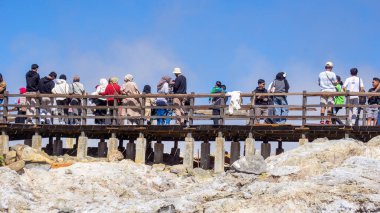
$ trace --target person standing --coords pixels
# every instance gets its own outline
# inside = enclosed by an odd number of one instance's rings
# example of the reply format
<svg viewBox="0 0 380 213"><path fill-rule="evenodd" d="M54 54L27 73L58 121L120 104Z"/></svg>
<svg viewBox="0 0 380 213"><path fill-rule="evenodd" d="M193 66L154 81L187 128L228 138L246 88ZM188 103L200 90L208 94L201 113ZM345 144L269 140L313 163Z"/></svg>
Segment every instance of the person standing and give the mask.
<svg viewBox="0 0 380 213"><path fill-rule="evenodd" d="M105 91L108 84L108 83L107 79L103 78L101 80L100 78L99 84L96 88L94 95L100 95ZM96 98L94 102L96 106L107 106L107 99L103 98ZM107 108L106 107L103 109L96 109L95 111L95 115L98 116L106 116L107 112ZM98 124L105 124L105 119L95 119L95 123Z"/></svg>
<svg viewBox="0 0 380 213"><path fill-rule="evenodd" d="M171 77L167 76L163 76L157 85L157 93L160 94L169 94L170 92L169 83L171 83ZM157 116L170 116L172 115L170 110L166 108L159 108L155 110ZM158 106L168 106L168 99L164 97L158 97L157 99L156 97L155 104ZM171 119L169 118L158 118L157 121L157 125L169 125Z"/></svg>
<svg viewBox="0 0 380 213"><path fill-rule="evenodd" d="M5 93L6 89L6 83L3 78L2 74L0 74L0 95L3 95ZM3 102L3 100L1 97L0 99L0 104L4 103ZM0 110L3 110L3 107L0 107Z"/></svg>
<svg viewBox="0 0 380 213"><path fill-rule="evenodd" d="M117 77L113 77L111 78L110 78L107 86L104 92L100 93L102 95L111 95L111 97L108 97L107 99L107 103L109 107L110 111L110 115L113 116L114 114L114 110L118 110L114 108L120 105L119 99L115 99L117 100L117 106L114 106L114 104L115 98L113 97L112 96L121 94L121 89L119 85L118 84L118 79ZM113 117L111 120L111 123L113 123L117 121L118 124L121 123L119 119L116 119L116 121Z"/></svg>
<svg viewBox="0 0 380 213"><path fill-rule="evenodd" d="M176 94L186 94L187 92L187 85L186 78L182 73L180 68L174 68L173 73L176 77L174 81L171 83L173 87L173 93ZM185 99L183 98L173 98L173 105L176 106L175 111L176 116L184 116L184 111L182 107L184 106ZM186 124L185 123L185 119L183 118L178 118L176 123L180 125Z"/></svg>
<svg viewBox="0 0 380 213"><path fill-rule="evenodd" d="M41 94L52 94L52 91L55 86L54 80L56 79L57 75L54 71L47 76L41 79L40 79L38 87ZM50 97L44 97L43 95L41 105L41 114L42 118L40 120L41 124L51 124L53 120L53 118L46 117L48 118L44 119L43 116L51 116L52 108L48 106L54 104L54 98Z"/></svg>
<svg viewBox="0 0 380 213"><path fill-rule="evenodd" d="M126 111L126 112L127 117L129 116L136 117L141 116L141 113L140 108L129 108L131 107L135 107L140 106L141 100L138 98L130 98L126 97L128 98L124 98L122 102L124 106L127 106L126 110L123 108L121 115L124 116ZM134 79L133 75L129 74L127 74L124 79L125 83L125 84L122 85L121 90L121 94L128 96L132 95L136 95L140 94L137 84L133 81ZM139 120L138 118L134 118L132 119L127 119L127 124L130 125L137 125Z"/></svg>
<svg viewBox="0 0 380 213"><path fill-rule="evenodd" d="M376 126L376 125L378 121L378 111L379 113L378 107L373 107L370 105L377 105L379 104L380 98L379 96L372 96L368 97L368 105L369 105L366 110L367 118L367 125L370 126ZM380 83L380 79L375 77L372 82L372 88L369 89L368 92L380 92L380 91L377 90L377 86L378 87Z"/></svg>
<svg viewBox="0 0 380 213"><path fill-rule="evenodd" d="M17 101L17 103L18 107L14 107L18 110L17 115L21 115L22 116L26 115L26 97L20 97ZM15 123L24 124L26 119L27 118L23 117L17 116L15 119ZM26 89L25 87L21 87L20 89L19 87L19 92L21 95L26 93Z"/></svg>
<svg viewBox="0 0 380 213"><path fill-rule="evenodd" d="M53 94L56 94L69 95L69 86L67 82L66 83L67 78L66 75L62 74L61 74L56 82L55 86L52 91ZM58 107L57 108L57 112L59 116L68 116L68 108L61 108L67 106L68 106L68 98L66 97L56 97L56 103ZM68 119L59 117L58 120L59 120L59 124L66 124L68 123Z"/></svg>
<svg viewBox="0 0 380 213"><path fill-rule="evenodd" d="M331 93L332 92L336 92L336 90L335 86L337 82L336 76L334 72L332 72L333 67L333 63L329 61L330 62L326 62L325 66L325 70L320 73L319 75L318 82L319 87L320 85L321 92ZM326 108L326 105L334 105L334 99L332 95L326 95L320 97L320 101L321 109L320 113L321 115L321 119L320 124L329 124L333 123L331 117L333 113L332 110L332 106L327 106ZM325 122L323 118L325 116L326 109L327 107L327 119Z"/></svg>
<svg viewBox="0 0 380 213"><path fill-rule="evenodd" d="M336 75L337 83L335 87L337 92L343 92L343 87L342 89L343 83L340 76ZM337 105L343 105L344 103L344 96L334 96L334 104ZM334 124L338 123L339 125L343 125L343 122L338 118L332 118L332 123ZM335 107L334 105L333 110L333 115L336 117L340 109L342 109L342 107Z"/></svg>
<svg viewBox="0 0 380 213"><path fill-rule="evenodd" d="M344 91L355 92L364 92L364 85L362 79L357 76L358 72L358 68L351 68L350 71L351 77L347 78L344 83L343 88ZM351 126L355 125L356 119L358 115L358 107L354 105L359 105L359 96L348 96L350 97L346 100L346 104L350 104L355 106L354 107L350 107L350 114L349 112L350 124Z"/></svg>
<svg viewBox="0 0 380 213"><path fill-rule="evenodd" d="M80 77L78 76L74 76L73 78L73 82L69 87L69 94L72 95L85 95L85 89L83 84L81 83L80 82ZM77 107L82 105L82 99L80 98L71 98L69 105L71 106L75 106L73 108L69 108L69 114L73 115L74 116L80 116L82 112L82 109ZM80 119L78 118L69 118L69 124L79 125L80 123Z"/></svg>
<svg viewBox="0 0 380 213"><path fill-rule="evenodd" d="M266 107L265 106L268 106L269 104L269 98L267 95L268 92L266 88L265 90L265 80L261 79L259 79L258 82L258 86L254 91L256 94L255 102L255 106L264 106L264 107L256 107L254 110L255 110L255 116L268 116L268 108ZM255 123L259 124L261 119L256 117L255 119ZM261 94L265 94L266 95L261 95Z"/></svg>
<svg viewBox="0 0 380 213"><path fill-rule="evenodd" d="M152 109L148 107L155 106L155 102L154 98L149 97L145 97L145 115L147 123L147 125L151 125L151 121ZM143 89L143 94L151 94L151 86L149 85L145 85Z"/></svg>
<svg viewBox="0 0 380 213"><path fill-rule="evenodd" d="M286 79L286 73L282 72L279 72L276 76L275 80L272 82L270 90L273 93L288 93L290 87L288 82ZM282 106L287 105L288 105L287 98L285 95L278 95L273 97L273 101L274 105ZM287 107L276 107L274 111L274 115L277 116L287 116L289 111ZM286 120L286 118L277 118L273 119L275 123L281 124L285 124Z"/></svg>
<svg viewBox="0 0 380 213"><path fill-rule="evenodd" d="M210 93L213 94L225 92L222 87L222 83L220 81L216 81L215 86L212 88ZM222 98L220 97L214 97L209 99L209 102L211 102L211 104L215 106L219 106L222 105ZM220 108L213 108L212 111L212 115L215 115L220 116ZM214 125L216 125L220 124L220 119L218 118L212 118Z"/></svg>
<svg viewBox="0 0 380 213"><path fill-rule="evenodd" d="M35 95L39 90L39 85L40 77L38 73L39 66L36 64L32 64L31 66L31 70L29 70L26 74L26 94L31 95ZM33 97L27 97L27 110L26 115L30 116L34 116L36 115L36 111L35 107L37 99ZM33 118L29 116L26 120L26 123L31 124L33 124Z"/></svg>

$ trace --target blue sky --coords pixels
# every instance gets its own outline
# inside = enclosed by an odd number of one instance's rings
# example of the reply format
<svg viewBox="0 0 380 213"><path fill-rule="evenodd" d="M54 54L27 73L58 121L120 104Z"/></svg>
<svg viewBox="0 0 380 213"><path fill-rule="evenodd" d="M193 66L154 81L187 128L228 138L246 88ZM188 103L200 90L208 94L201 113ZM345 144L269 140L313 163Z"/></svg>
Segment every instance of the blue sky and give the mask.
<svg viewBox="0 0 380 213"><path fill-rule="evenodd" d="M228 90L252 91L256 87L259 77L271 82L277 72L283 71L287 72L292 91L318 91L317 77L327 60L333 61L335 65L334 71L344 78L348 77L350 67L358 67L367 89L373 76L379 76L380 64L380 29L378 25L380 21L380 1L372 0L318 1L278 0L255 1L251 0L230 1L164 0L109 1L101 0L55 0L49 1L33 0L0 0L0 61L3 75L11 92L17 92L18 88L25 85L25 74L32 63L40 64L40 73L43 77L53 70L60 74L64 73L71 79L73 75L79 74L88 91L92 92L99 78L115 76L120 78L129 73L133 74L140 88L145 84L156 85L162 75L171 75L173 67L179 66L188 80L188 92L208 93L216 80L220 80L227 85Z"/></svg>

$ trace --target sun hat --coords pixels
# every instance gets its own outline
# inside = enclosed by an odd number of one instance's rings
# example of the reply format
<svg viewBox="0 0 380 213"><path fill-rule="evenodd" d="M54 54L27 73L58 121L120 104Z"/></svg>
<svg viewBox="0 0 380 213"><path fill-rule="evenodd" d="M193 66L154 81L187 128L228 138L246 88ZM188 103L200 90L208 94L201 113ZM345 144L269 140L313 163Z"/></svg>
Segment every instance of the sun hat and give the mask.
<svg viewBox="0 0 380 213"><path fill-rule="evenodd" d="M173 73L176 74L181 74L181 69L179 68L174 68Z"/></svg>
<svg viewBox="0 0 380 213"><path fill-rule="evenodd" d="M324 66L329 67L333 67L333 62L329 61L325 63L327 64Z"/></svg>

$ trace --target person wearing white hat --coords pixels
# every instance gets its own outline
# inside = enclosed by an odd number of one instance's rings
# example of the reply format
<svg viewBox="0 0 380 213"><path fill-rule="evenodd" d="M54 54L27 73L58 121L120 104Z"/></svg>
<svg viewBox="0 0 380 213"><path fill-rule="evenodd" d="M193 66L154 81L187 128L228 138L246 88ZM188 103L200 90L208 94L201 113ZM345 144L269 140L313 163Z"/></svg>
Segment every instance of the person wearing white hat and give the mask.
<svg viewBox="0 0 380 213"><path fill-rule="evenodd" d="M331 61L327 61L325 65L325 70L323 71L319 74L318 83L320 87L322 92L336 92L335 86L337 83L337 79L335 74L332 70L333 68L333 64ZM320 123L323 124L331 124L332 108L332 106L325 107L327 106L325 105L334 105L334 100L333 96L327 96L329 95L325 96L321 96L320 100L321 108L321 116L322 116L325 116L326 109L327 107L327 119L325 122L322 117Z"/></svg>
<svg viewBox="0 0 380 213"><path fill-rule="evenodd" d="M176 79L171 83L173 87L173 93L176 94L186 94L187 85L186 78L187 77L183 76L180 68L174 68L173 73L176 77ZM173 98L173 104L180 107L184 106L185 99L183 98ZM184 112L183 108L176 108L175 110L175 114L178 116L184 116L185 113ZM178 118L177 120L177 124L184 124L185 121L184 118Z"/></svg>

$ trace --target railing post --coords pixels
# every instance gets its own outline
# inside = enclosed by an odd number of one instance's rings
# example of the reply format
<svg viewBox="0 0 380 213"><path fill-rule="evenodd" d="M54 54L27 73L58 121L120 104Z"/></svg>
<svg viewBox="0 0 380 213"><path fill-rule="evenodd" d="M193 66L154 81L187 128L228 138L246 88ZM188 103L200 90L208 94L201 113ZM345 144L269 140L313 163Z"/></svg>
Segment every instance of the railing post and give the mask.
<svg viewBox="0 0 380 213"><path fill-rule="evenodd" d="M302 100L302 126L305 126L306 125L306 121L307 109L306 110L307 101L306 90L303 91Z"/></svg>
<svg viewBox="0 0 380 213"><path fill-rule="evenodd" d="M88 111L87 108L88 104L88 100L85 96L85 98L83 98L82 109L82 115L81 113L82 122L81 120L82 125L86 125L87 121L87 115Z"/></svg>
<svg viewBox="0 0 380 213"><path fill-rule="evenodd" d="M3 102L3 122L6 123L8 122L8 105L9 101L8 96L9 92L7 91L5 91L3 95L4 95Z"/></svg>
<svg viewBox="0 0 380 213"><path fill-rule="evenodd" d="M35 102L36 100L35 108L36 112L35 113L35 117L34 117L36 121L36 124L40 124L40 108L41 104L40 99L41 98L40 95L39 91L37 92L36 93Z"/></svg>
<svg viewBox="0 0 380 213"><path fill-rule="evenodd" d="M256 93L253 90L251 100L251 113L248 114L250 114L250 118L249 123L250 125L254 125L256 117L255 106Z"/></svg>
<svg viewBox="0 0 380 213"><path fill-rule="evenodd" d="M141 118L139 122L140 125L144 125L144 120L148 118L145 118L146 106L145 107L146 99L145 94L142 95L144 96L140 99L142 100L141 103Z"/></svg>
<svg viewBox="0 0 380 213"><path fill-rule="evenodd" d="M193 92L191 92L192 97L190 99L190 107L188 115L188 123L189 125L193 125L193 117L194 109L195 99L194 97L195 93Z"/></svg>
<svg viewBox="0 0 380 213"><path fill-rule="evenodd" d="M112 125L116 125L117 124L116 120L118 119L117 116L118 112L116 111L118 111L117 104L117 100L115 97L113 103L113 108L112 113L113 111L112 117L113 115L112 124Z"/></svg>
<svg viewBox="0 0 380 213"><path fill-rule="evenodd" d="M218 125L224 125L225 123L224 114L225 116L225 92L222 92L221 103L222 101L221 105L219 105L220 110L220 114L221 118L220 118L218 123L220 124Z"/></svg>
<svg viewBox="0 0 380 213"><path fill-rule="evenodd" d="M345 96L346 102L345 107L346 105L345 117L346 115L345 123L346 125L350 125L349 113L350 109L349 108L349 103L348 105L349 101L349 97L350 97L349 91L346 91L346 95Z"/></svg>

